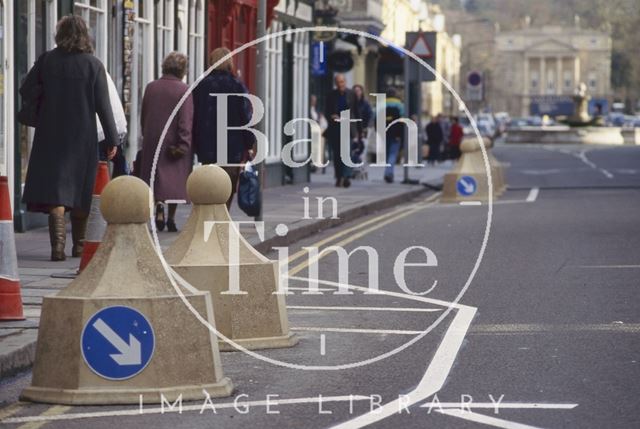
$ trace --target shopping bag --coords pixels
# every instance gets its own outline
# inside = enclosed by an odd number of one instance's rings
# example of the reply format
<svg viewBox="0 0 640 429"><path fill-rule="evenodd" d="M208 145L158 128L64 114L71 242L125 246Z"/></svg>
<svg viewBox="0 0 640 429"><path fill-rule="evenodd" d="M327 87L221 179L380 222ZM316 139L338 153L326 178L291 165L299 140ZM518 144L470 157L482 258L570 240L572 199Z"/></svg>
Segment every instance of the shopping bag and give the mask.
<svg viewBox="0 0 640 429"><path fill-rule="evenodd" d="M238 204L241 210L249 216L255 217L260 214L261 205L260 184L257 172L254 169L251 163L247 162L240 174L238 188Z"/></svg>

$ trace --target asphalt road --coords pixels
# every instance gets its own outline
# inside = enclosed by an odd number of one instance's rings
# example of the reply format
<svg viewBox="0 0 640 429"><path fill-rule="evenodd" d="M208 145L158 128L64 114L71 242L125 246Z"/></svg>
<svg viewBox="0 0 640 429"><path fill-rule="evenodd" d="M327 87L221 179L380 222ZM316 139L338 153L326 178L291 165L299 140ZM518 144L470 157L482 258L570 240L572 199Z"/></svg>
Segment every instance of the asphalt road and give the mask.
<svg viewBox="0 0 640 429"><path fill-rule="evenodd" d="M301 340L295 348L262 352L267 357L306 368L293 369L234 352L222 354L224 370L237 387L232 398L213 400L214 407L185 402L181 413L155 406L135 407L70 407L16 403L19 391L29 383L30 374L23 374L2 384L0 418L10 415L4 427L55 428L161 428L322 428L329 427L424 428L635 428L640 427L639 394L640 362L640 147L517 146L495 148L496 157L510 165L507 178L510 189L492 207L438 204L434 195L320 234L296 245L289 254L317 243L339 245L350 251L365 245L378 256L378 273L370 269L364 250L356 251L349 261L348 279L341 279L335 251L311 261L304 255L290 263L289 321ZM399 287L393 263L404 250L419 246L408 254L407 262L425 262L427 249L432 253L432 266L409 266L404 270L405 287L424 295L411 295ZM319 283L309 282L309 262L317 261ZM379 294L364 293L371 278L378 279ZM317 286L321 294L302 294L310 286ZM339 285L352 294L334 294Z"/></svg>

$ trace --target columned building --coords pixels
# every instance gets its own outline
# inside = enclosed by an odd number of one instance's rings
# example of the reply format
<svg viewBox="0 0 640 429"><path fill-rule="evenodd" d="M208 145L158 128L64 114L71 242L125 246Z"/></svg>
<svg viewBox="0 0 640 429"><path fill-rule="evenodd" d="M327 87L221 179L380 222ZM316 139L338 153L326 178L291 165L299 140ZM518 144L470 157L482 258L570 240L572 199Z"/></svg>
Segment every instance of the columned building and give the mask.
<svg viewBox="0 0 640 429"><path fill-rule="evenodd" d="M564 116L573 114L573 102L571 97L581 83L585 83L591 97L590 108L593 114L598 109L604 113L608 108L609 98L611 94L610 84L611 64L611 38L609 34L599 31L580 28L578 19L572 27L548 26L498 33L496 37L496 67L493 73L493 92L490 96L490 103L494 111L506 111L515 116L539 115Z"/></svg>

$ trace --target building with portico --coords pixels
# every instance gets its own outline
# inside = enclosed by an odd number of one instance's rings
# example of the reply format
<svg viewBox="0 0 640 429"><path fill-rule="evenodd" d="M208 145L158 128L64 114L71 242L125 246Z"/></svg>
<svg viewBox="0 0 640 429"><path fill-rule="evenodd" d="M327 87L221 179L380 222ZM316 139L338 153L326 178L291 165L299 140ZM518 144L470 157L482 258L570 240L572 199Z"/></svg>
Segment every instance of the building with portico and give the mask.
<svg viewBox="0 0 640 429"><path fill-rule="evenodd" d="M487 94L491 105L494 111L507 111L513 116L541 115L566 116L573 114L573 104L572 97L580 83L585 83L591 99L590 110L592 114L599 110L603 113L607 112L611 93L610 79L611 73L611 57L612 41L609 34L602 31L582 28L577 17L573 26L550 26L532 27L528 25L522 29L497 33L495 39L496 64L492 74L493 84L491 94Z"/></svg>

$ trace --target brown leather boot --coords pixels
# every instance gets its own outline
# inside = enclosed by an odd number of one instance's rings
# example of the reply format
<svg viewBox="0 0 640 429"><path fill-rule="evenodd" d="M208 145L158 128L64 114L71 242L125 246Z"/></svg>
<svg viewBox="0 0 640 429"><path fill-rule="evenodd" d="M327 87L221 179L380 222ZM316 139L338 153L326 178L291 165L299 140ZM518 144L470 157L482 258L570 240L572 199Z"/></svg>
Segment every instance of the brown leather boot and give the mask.
<svg viewBox="0 0 640 429"><path fill-rule="evenodd" d="M72 257L81 257L83 249L86 233L88 216L81 217L73 216L71 217L72 237L73 244L72 249Z"/></svg>
<svg viewBox="0 0 640 429"><path fill-rule="evenodd" d="M51 247L51 261L64 261L66 258L65 254L66 234L66 227L64 214L49 214L49 228Z"/></svg>

